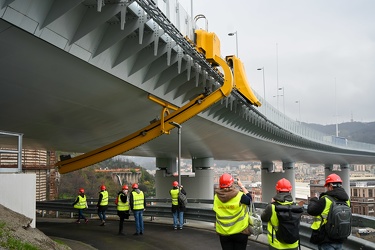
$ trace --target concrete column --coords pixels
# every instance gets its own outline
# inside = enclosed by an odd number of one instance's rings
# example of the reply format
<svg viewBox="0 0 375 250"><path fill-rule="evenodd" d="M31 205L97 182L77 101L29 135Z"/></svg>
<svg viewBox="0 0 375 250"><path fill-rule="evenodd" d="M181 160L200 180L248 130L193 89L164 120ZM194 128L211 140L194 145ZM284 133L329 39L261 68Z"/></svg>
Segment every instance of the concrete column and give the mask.
<svg viewBox="0 0 375 250"><path fill-rule="evenodd" d="M187 193L187 198L206 199L213 199L214 189L214 173L213 169L196 169L196 172L188 175L181 175L183 186ZM156 198L162 199L165 198L170 198L169 192L172 188L173 181L178 181L178 177L171 175L166 174L165 170L157 170L155 176Z"/></svg>
<svg viewBox="0 0 375 250"><path fill-rule="evenodd" d="M293 189L292 189L291 193L294 200L295 201L296 188L295 181L295 163L293 162L283 162L283 170L285 171L283 179L284 178L285 178L290 181L291 184Z"/></svg>
<svg viewBox="0 0 375 250"><path fill-rule="evenodd" d="M274 167L273 162L261 162L261 179L262 187L261 185L262 193L262 201L265 202L270 202L272 197L274 196L274 188L272 188L273 180L272 182L272 177L274 169Z"/></svg>
<svg viewBox="0 0 375 250"><path fill-rule="evenodd" d="M351 196L350 183L350 169L349 164L340 164L340 167L341 171L337 173L341 178L343 182L343 187L349 196L349 197ZM339 173L341 174L338 174Z"/></svg>
<svg viewBox="0 0 375 250"><path fill-rule="evenodd" d="M333 169L333 164L327 164L323 165L325 166L325 177L326 177L330 174L332 173Z"/></svg>
<svg viewBox="0 0 375 250"><path fill-rule="evenodd" d="M186 190L188 198L205 199L213 199L214 189L214 173L212 169L210 169L214 163L213 158L192 158L193 169L195 169L194 173L185 173L181 175L181 181L185 190ZM156 171L155 180L156 194L156 198L170 198L169 192L172 188L173 181L178 181L178 176L174 176L173 173L176 172L171 170L176 169L176 162L175 158L174 161L168 158L156 158L156 167L160 169Z"/></svg>
<svg viewBox="0 0 375 250"><path fill-rule="evenodd" d="M172 174L177 172L177 163L176 158L156 158L156 167L163 170L167 172L167 174Z"/></svg>
<svg viewBox="0 0 375 250"><path fill-rule="evenodd" d="M192 170L194 173L196 169L206 169L212 167L213 167L214 163L214 158L210 157L206 157L208 158L193 158L192 161Z"/></svg>
<svg viewBox="0 0 375 250"><path fill-rule="evenodd" d="M273 197L275 196L276 192L275 186L276 186L277 181L283 178L284 178L288 179L291 183L293 188L292 191L292 195L295 200L295 186L294 167L294 163L283 163L283 166L284 172L273 172L269 171L271 168L271 164L273 170L273 163L271 162L262 162L261 183L262 181L262 201L265 202L270 202Z"/></svg>

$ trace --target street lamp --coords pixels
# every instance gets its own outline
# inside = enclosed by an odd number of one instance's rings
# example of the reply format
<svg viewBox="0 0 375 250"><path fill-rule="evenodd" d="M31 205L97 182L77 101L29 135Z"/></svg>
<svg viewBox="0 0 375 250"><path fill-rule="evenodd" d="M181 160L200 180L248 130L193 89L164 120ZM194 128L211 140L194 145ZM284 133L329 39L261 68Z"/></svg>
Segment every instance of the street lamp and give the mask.
<svg viewBox="0 0 375 250"><path fill-rule="evenodd" d="M239 57L238 50L238 34L236 30L235 32L227 34L229 35L227 36L236 36L236 56Z"/></svg>
<svg viewBox="0 0 375 250"><path fill-rule="evenodd" d="M181 130L182 126L179 124L175 122L168 122L172 125L177 128L178 128L178 182L180 186L181 184Z"/></svg>
<svg viewBox="0 0 375 250"><path fill-rule="evenodd" d="M285 87L281 87L277 90L282 90L283 92L283 94L281 95L283 98L283 111L285 117L285 91L284 93Z"/></svg>
<svg viewBox="0 0 375 250"><path fill-rule="evenodd" d="M299 122L301 125L301 112L300 105L300 101L298 100L299 101L295 101L295 103L298 103L299 107Z"/></svg>
<svg viewBox="0 0 375 250"><path fill-rule="evenodd" d="M263 93L264 91L263 96L264 102L266 102L266 98L265 93L266 92L265 87L265 71L264 67L260 67L262 68L258 68L257 70L262 70L263 76Z"/></svg>

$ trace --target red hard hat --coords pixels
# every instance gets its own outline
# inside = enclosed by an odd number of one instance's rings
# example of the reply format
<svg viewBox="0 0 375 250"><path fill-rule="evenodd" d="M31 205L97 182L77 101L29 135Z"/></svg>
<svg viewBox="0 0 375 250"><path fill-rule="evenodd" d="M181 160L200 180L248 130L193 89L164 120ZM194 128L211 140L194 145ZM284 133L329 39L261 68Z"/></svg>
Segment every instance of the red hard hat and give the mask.
<svg viewBox="0 0 375 250"><path fill-rule="evenodd" d="M102 191L105 190L106 190L106 189L105 185L101 185L101 187L100 187Z"/></svg>
<svg viewBox="0 0 375 250"><path fill-rule="evenodd" d="M123 185L122 188L122 190L128 190L128 186L127 185Z"/></svg>
<svg viewBox="0 0 375 250"><path fill-rule="evenodd" d="M234 181L233 177L229 174L228 173L224 173L220 178L219 180L219 184L220 188L226 188L231 187Z"/></svg>
<svg viewBox="0 0 375 250"><path fill-rule="evenodd" d="M280 179L276 184L276 190L279 191L286 192L290 192L292 189L291 183L286 179L284 178Z"/></svg>
<svg viewBox="0 0 375 250"><path fill-rule="evenodd" d="M135 184L132 184L132 189L137 189L138 188L138 184L137 183L133 183Z"/></svg>
<svg viewBox="0 0 375 250"><path fill-rule="evenodd" d="M324 187L325 186L326 188L329 184L330 183L342 183L342 179L336 174L331 174L329 175L328 175L326 179Z"/></svg>
<svg viewBox="0 0 375 250"><path fill-rule="evenodd" d="M80 193L84 193L85 192L83 188L80 188L79 191Z"/></svg>
<svg viewBox="0 0 375 250"><path fill-rule="evenodd" d="M177 187L179 185L177 181L174 181L172 184L173 187Z"/></svg>

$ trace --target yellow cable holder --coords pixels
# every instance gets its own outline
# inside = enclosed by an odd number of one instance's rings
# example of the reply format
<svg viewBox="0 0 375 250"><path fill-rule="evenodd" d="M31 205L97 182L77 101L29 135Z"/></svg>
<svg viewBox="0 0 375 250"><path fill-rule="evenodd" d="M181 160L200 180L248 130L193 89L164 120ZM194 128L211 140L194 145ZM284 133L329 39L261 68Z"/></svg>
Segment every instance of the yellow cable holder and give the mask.
<svg viewBox="0 0 375 250"><path fill-rule="evenodd" d="M164 134L170 134L170 130L165 130L165 117L169 115L170 113L169 109L176 111L178 110L178 107L164 101L156 97L149 94L148 97L148 99L155 102L163 107L161 113L160 120L161 118L161 124L160 122L161 128L161 132Z"/></svg>

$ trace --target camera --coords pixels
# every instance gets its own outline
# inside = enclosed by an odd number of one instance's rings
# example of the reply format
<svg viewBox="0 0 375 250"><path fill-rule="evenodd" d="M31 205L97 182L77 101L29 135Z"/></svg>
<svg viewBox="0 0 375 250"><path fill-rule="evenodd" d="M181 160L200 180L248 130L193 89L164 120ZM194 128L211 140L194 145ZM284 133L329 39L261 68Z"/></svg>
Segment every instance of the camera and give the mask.
<svg viewBox="0 0 375 250"><path fill-rule="evenodd" d="M235 178L234 180L234 184L236 184L237 186L238 182L238 178Z"/></svg>

